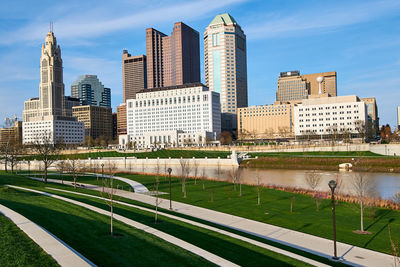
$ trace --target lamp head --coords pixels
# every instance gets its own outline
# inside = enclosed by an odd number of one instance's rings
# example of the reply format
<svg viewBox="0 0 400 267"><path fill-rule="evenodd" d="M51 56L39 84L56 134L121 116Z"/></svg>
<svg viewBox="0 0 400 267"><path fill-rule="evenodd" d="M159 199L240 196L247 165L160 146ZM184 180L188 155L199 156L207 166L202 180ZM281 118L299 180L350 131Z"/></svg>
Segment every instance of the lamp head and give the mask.
<svg viewBox="0 0 400 267"><path fill-rule="evenodd" d="M101 163L101 166L104 167L104 163Z"/></svg>
<svg viewBox="0 0 400 267"><path fill-rule="evenodd" d="M336 188L337 184L335 180L330 180L328 183L329 186L332 191Z"/></svg>
<svg viewBox="0 0 400 267"><path fill-rule="evenodd" d="M171 168L167 168L169 169L167 170L170 175L172 171L172 169Z"/></svg>

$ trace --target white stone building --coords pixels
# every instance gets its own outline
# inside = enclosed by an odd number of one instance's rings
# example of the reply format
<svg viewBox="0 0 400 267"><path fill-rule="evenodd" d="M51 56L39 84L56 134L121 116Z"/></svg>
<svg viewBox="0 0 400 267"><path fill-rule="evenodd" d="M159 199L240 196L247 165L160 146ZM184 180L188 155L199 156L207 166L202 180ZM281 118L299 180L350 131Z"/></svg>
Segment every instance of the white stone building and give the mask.
<svg viewBox="0 0 400 267"><path fill-rule="evenodd" d="M204 85L199 83L161 88L146 89L136 94L136 99L127 100L127 136L120 136L120 147L125 148L130 141L138 148L195 145L205 145L207 140L216 140L221 130L221 117L219 93L208 90Z"/></svg>
<svg viewBox="0 0 400 267"><path fill-rule="evenodd" d="M42 143L47 137L53 143L80 144L84 139L84 128L82 127L82 123L77 121L73 118L68 119L64 118L58 120L52 116L47 119L34 121L24 122L23 127L23 141L25 144L34 143Z"/></svg>
<svg viewBox="0 0 400 267"><path fill-rule="evenodd" d="M71 116L72 112L72 106L76 104L76 100L64 96L65 91L63 80L63 70L61 54L61 50L52 31L49 31L46 37L45 42L42 46L42 52L40 62L40 71L39 98L32 98L24 102L23 121L23 144L35 143L52 142L50 143L62 142L70 144L79 144L83 142L84 138L84 124ZM50 138L50 140L45 140L45 138Z"/></svg>
<svg viewBox="0 0 400 267"><path fill-rule="evenodd" d="M348 133L355 137L359 136L366 122L367 118L365 103L363 102L355 95L330 97L327 95L322 95L303 100L302 103L294 107L294 128L296 138L302 136L321 136L322 139L325 136L329 136L335 133L339 134Z"/></svg>

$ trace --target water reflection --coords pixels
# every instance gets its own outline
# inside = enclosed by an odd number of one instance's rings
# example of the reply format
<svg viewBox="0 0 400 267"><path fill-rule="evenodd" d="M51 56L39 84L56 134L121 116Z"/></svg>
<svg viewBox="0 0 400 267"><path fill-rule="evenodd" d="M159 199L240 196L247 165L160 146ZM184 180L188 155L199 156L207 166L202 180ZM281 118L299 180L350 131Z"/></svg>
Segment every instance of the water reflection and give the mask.
<svg viewBox="0 0 400 267"><path fill-rule="evenodd" d="M309 189L305 179L310 170L295 170L273 169L258 169L242 168L242 182L248 184L257 184L257 176L259 176L261 183L267 185L286 186ZM400 191L400 173L379 173L369 172L367 173L363 173L367 179L369 179L373 188L373 193L377 196L388 199L392 197L395 193ZM316 171L321 177L321 182L317 189L323 191L329 191L328 184L329 180L336 179L334 178L339 177L343 180L342 191L344 193L354 194L353 178L356 172L334 171ZM204 170L207 177L223 180L230 180L229 172L233 169L221 167L219 176L217 168L211 167L204 167ZM179 167L175 167L173 170L173 175L180 175L181 171ZM156 168L149 167L144 170L146 172L156 172ZM203 170L203 167L199 167L197 176L200 176ZM191 175L194 176L194 171L191 169ZM162 167L160 172L166 173ZM141 171L141 169L136 171Z"/></svg>

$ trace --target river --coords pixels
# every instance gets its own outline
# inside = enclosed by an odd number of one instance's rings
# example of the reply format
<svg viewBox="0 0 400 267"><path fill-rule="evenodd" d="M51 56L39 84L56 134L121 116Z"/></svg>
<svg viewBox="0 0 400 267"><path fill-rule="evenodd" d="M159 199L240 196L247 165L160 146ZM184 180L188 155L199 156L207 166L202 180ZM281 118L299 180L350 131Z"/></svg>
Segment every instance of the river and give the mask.
<svg viewBox="0 0 400 267"><path fill-rule="evenodd" d="M272 169L241 168L242 173L241 175L243 184L256 184L258 176L260 183L267 185L286 186L309 189L306 180L307 175L313 171L307 170L294 170ZM389 199L396 193L400 191L400 173L386 173L364 172L366 173L361 173L369 182L372 189L371 192L371 196L377 196L385 199ZM328 182L336 177L340 177L342 180L341 192L343 193L354 194L354 188L353 183L354 177L358 174L357 172L337 171L315 171L321 177L321 181L319 185L316 189L322 191L329 191ZM214 167L205 168L205 175L208 177L223 180L230 180L230 176L229 173L232 169L221 168L218 176L218 169ZM171 173L174 175L179 175L181 169L177 168ZM199 168L197 176L202 174L203 170ZM144 170L150 172L156 172L153 169ZM195 176L193 169L192 168L190 175Z"/></svg>

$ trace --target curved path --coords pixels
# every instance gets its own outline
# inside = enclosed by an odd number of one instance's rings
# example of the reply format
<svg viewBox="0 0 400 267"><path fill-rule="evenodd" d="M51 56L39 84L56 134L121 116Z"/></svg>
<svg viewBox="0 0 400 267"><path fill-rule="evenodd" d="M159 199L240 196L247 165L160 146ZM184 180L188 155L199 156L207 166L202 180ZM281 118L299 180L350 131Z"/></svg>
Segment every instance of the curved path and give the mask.
<svg viewBox="0 0 400 267"><path fill-rule="evenodd" d="M207 260L217 265L222 266L239 266L231 262L216 255L198 247L187 242L148 226L137 222L130 219L114 213L113 218L126 224L133 227L146 232L175 245L182 248ZM49 193L37 190L16 186L10 185L6 186L13 188L27 191L51 197L67 202L80 206L103 215L110 216L110 212L81 202L63 197Z"/></svg>
<svg viewBox="0 0 400 267"><path fill-rule="evenodd" d="M16 212L0 204L0 213L1 213L12 221L36 243L47 253L56 260L59 265L63 266L72 266L76 267L97 266L91 262L72 248L43 228Z"/></svg>
<svg viewBox="0 0 400 267"><path fill-rule="evenodd" d="M305 257L282 249L254 240L243 236L214 227L177 216L171 214L158 211L158 215L168 217L186 223L209 230L235 238L257 246L292 258L305 262L314 266L330 266L319 262ZM48 187L46 189L84 196L87 197L105 200L107 200L106 198L77 192ZM155 210L119 201L115 201L115 203L133 208L142 210L148 212L155 213Z"/></svg>
<svg viewBox="0 0 400 267"><path fill-rule="evenodd" d="M138 182L127 178L115 176L113 176L114 179L122 181L130 185L133 189L135 193L148 193L149 191L147 187L142 184ZM48 173L48 175L58 175L60 174L54 173ZM98 175L94 173L85 173L89 175L86 176L93 175ZM112 176L106 175L104 175L105 178L109 178ZM69 174L63 174L66 175L71 175Z"/></svg>

